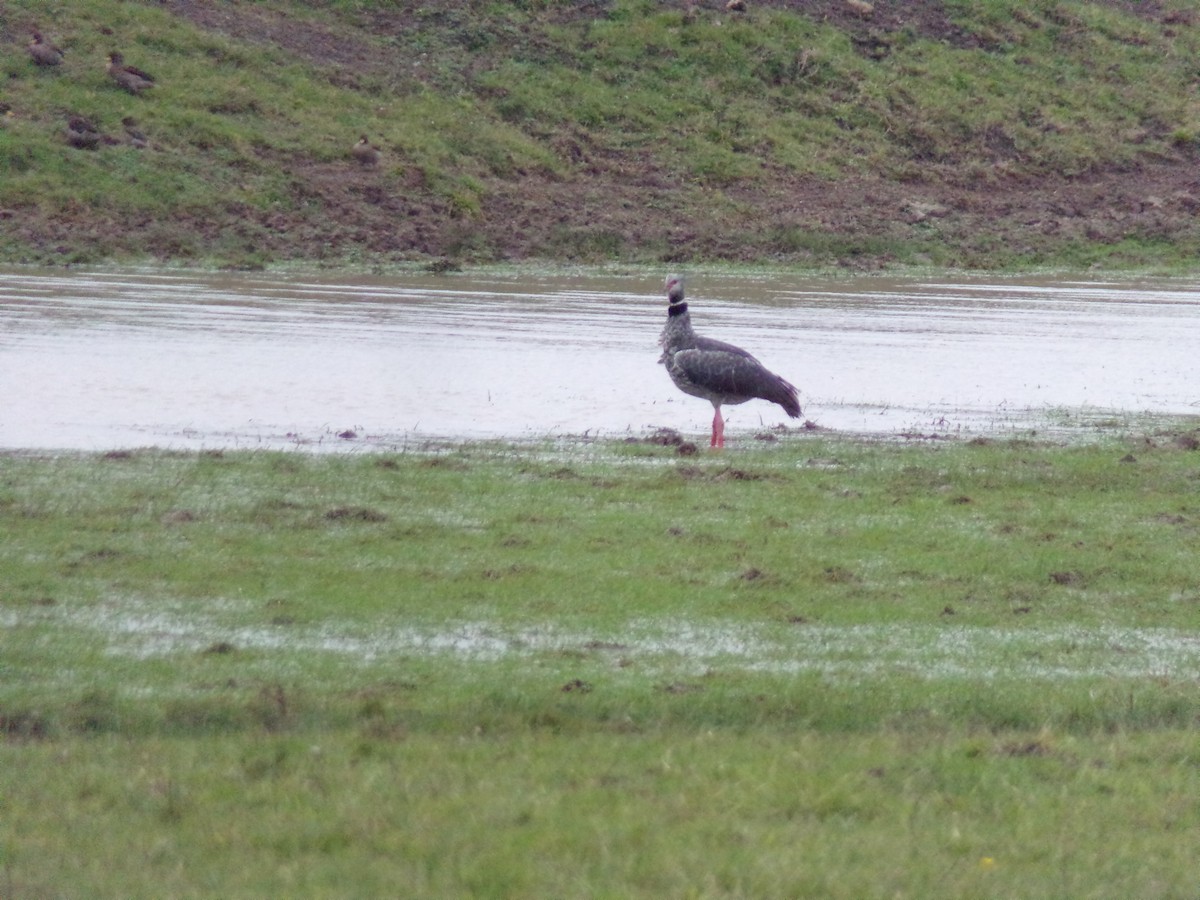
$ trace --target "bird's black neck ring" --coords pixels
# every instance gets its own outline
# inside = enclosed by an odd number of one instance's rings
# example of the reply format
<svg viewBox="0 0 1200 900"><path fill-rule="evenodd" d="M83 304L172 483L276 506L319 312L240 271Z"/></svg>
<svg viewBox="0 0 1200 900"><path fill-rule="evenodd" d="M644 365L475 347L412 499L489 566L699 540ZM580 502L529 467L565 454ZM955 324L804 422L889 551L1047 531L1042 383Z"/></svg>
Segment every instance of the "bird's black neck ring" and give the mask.
<svg viewBox="0 0 1200 900"><path fill-rule="evenodd" d="M672 302L669 304L668 313L669 317L673 317L685 314L688 312L687 302L681 301L679 302Z"/></svg>

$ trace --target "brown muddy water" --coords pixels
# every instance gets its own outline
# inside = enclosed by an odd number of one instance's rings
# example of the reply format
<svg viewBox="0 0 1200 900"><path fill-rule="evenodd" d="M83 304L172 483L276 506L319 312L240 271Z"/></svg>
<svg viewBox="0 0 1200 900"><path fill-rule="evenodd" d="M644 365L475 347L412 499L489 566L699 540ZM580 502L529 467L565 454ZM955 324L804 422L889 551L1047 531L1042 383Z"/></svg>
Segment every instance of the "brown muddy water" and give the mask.
<svg viewBox="0 0 1200 900"><path fill-rule="evenodd" d="M658 362L657 338L666 314L661 271L624 275L467 275L372 278L146 271L96 272L0 272L0 448L94 450L149 446L183 449L216 448L401 449L443 440L639 437L666 426L699 440L707 438L712 407L677 391ZM1098 281L1064 279L980 280L957 278L823 280L792 275L734 276L696 273L687 279L689 299L697 331L742 345L799 387L805 419L793 421L765 401L725 408L732 447L779 423L798 428L804 420L831 431L881 435L982 434L1084 430L1137 417L1167 418L1200 414L1200 287L1186 280Z"/></svg>

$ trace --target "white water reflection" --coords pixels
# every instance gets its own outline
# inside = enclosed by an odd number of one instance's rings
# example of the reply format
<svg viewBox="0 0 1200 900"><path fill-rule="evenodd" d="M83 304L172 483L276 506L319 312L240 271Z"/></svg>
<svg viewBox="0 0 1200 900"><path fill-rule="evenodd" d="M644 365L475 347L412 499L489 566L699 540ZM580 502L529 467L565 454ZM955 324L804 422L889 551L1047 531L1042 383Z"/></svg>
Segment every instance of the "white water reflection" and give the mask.
<svg viewBox="0 0 1200 900"><path fill-rule="evenodd" d="M230 274L17 272L0 274L0 448L98 449L150 445L173 447L400 447L440 438L526 438L583 434L617 437L666 425L702 439L712 416L707 403L679 394L657 362L657 336L666 313L659 272L624 276L472 276L335 279ZM1190 282L991 282L868 279L824 282L797 276L735 277L703 274L688 280L694 320L700 331L744 346L799 387L806 418L827 429L869 433L926 432L995 433L1112 415L1199 413L1200 292ZM789 420L773 405L757 402L726 409L732 438Z"/></svg>
<svg viewBox="0 0 1200 900"><path fill-rule="evenodd" d="M342 621L315 626L245 626L225 619L240 618L235 601L173 603L162 598L113 597L98 606L55 605L20 613L0 607L0 627L13 627L30 618L94 632L107 654L141 659L198 653L219 643L257 652L253 665L278 672L279 653L339 655L357 667L407 657L453 658L461 665L518 661L551 654L579 665L633 673L631 677L700 677L717 669L774 674L818 674L825 678L860 681L873 676L900 673L933 681L966 679L983 681L1148 678L1192 679L1200 661L1200 642L1190 630L1105 625L1005 628L939 624L799 625L789 629L726 622L640 619L625 623L617 633L584 631L543 623L531 629L498 622L470 621L447 625L395 624L364 629Z"/></svg>

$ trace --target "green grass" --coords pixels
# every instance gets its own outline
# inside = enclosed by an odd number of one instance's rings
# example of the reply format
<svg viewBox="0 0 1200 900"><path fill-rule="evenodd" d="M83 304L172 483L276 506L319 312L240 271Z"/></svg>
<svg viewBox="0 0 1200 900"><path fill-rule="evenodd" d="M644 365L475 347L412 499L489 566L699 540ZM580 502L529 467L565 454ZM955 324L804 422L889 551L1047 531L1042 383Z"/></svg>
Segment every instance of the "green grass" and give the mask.
<svg viewBox="0 0 1200 900"><path fill-rule="evenodd" d="M652 445L465 445L378 457L216 452L0 457L0 885L5 896L386 895L402 883L408 896L1176 897L1194 890L1197 673L1200 606L1194 558L1200 486L1193 441L1160 433L1070 445L1013 441L904 445L794 435L768 446L686 458Z"/></svg>
<svg viewBox="0 0 1200 900"><path fill-rule="evenodd" d="M90 896L388 896L401 884L406 896L531 896L864 897L1185 896L1191 885L1196 752L1189 735L952 739L887 734L850 741L819 735L741 739L722 733L654 738L594 734L568 741L542 731L500 741L483 736L446 742L420 735L365 733L313 741L274 735L250 744L226 740L148 741L133 748L106 740L24 751L16 775L42 789L9 794L6 812L36 834L56 834L75 851L51 858L33 849L11 854L9 896L42 895L49 884L78 885ZM60 770L51 786L43 783L45 767Z"/></svg>

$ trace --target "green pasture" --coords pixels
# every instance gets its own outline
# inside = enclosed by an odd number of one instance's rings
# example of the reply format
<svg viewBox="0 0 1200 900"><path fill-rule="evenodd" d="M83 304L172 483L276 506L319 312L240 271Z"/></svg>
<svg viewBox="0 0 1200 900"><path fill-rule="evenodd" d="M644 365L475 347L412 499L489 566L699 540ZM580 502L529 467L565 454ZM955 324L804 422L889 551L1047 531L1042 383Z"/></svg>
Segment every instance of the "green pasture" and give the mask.
<svg viewBox="0 0 1200 900"><path fill-rule="evenodd" d="M690 456L656 443L459 444L372 455L139 451L101 455L7 455L0 458L0 897L396 896L445 897L1190 897L1196 893L1195 847L1200 845L1200 567L1200 463L1194 431L1170 430L1066 444L1028 439L893 443L797 432Z"/></svg>

